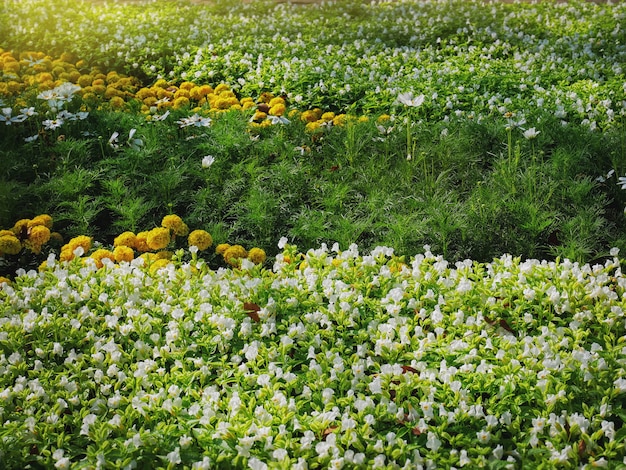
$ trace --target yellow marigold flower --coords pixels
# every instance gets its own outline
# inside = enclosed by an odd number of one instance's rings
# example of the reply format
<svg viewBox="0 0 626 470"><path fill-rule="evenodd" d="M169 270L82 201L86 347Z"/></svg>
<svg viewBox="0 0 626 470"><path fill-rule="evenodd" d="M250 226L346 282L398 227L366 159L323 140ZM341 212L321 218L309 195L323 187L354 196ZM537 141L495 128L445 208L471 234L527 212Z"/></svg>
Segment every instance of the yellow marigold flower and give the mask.
<svg viewBox="0 0 626 470"><path fill-rule="evenodd" d="M223 83L221 84L220 84L214 89L214 93L217 94L219 94L224 91L229 91L230 89L231 88L227 85Z"/></svg>
<svg viewBox="0 0 626 470"><path fill-rule="evenodd" d="M38 266L38 270L41 271L43 271L47 269L48 267L47 260L45 260Z"/></svg>
<svg viewBox="0 0 626 470"><path fill-rule="evenodd" d="M281 103L278 103L270 108L269 113L271 115L277 116L281 116L285 113L286 109L285 105Z"/></svg>
<svg viewBox="0 0 626 470"><path fill-rule="evenodd" d="M250 101L244 101L242 100L241 102L243 111L244 110L246 110L254 108L256 106L254 102L252 100Z"/></svg>
<svg viewBox="0 0 626 470"><path fill-rule="evenodd" d="M391 118L391 116L387 114L383 114L378 117L376 122L379 124L382 124L390 120Z"/></svg>
<svg viewBox="0 0 626 470"><path fill-rule="evenodd" d="M135 249L140 252L146 252L150 251L150 248L147 243L147 239L148 233L147 231L142 231L144 232L140 232L136 235L135 244Z"/></svg>
<svg viewBox="0 0 626 470"><path fill-rule="evenodd" d="M305 127L306 131L309 132L314 132L321 128L321 123L316 121L314 122L309 122Z"/></svg>
<svg viewBox="0 0 626 470"><path fill-rule="evenodd" d="M53 76L48 72L42 72L36 75L36 81L40 83L42 83L49 82L53 80Z"/></svg>
<svg viewBox="0 0 626 470"><path fill-rule="evenodd" d="M162 219L161 226L166 228L170 230L174 235L181 236L186 236L189 232L188 226L184 223L180 216L173 214L167 215Z"/></svg>
<svg viewBox="0 0 626 470"><path fill-rule="evenodd" d="M92 82L92 86L104 86L105 84L105 82L103 78L95 78Z"/></svg>
<svg viewBox="0 0 626 470"><path fill-rule="evenodd" d="M153 88L166 88L169 86L168 82L164 79L158 79L153 86Z"/></svg>
<svg viewBox="0 0 626 470"><path fill-rule="evenodd" d="M132 248L128 246L123 245L119 245L114 248L113 253L116 262L120 263L124 261L129 262L134 259L134 252Z"/></svg>
<svg viewBox="0 0 626 470"><path fill-rule="evenodd" d="M0 285L5 284L5 283L10 285L11 283L11 282L8 278L0 276Z"/></svg>
<svg viewBox="0 0 626 470"><path fill-rule="evenodd" d="M252 120L256 122L259 122L267 118L267 114L263 112L257 110L254 115L253 114Z"/></svg>
<svg viewBox="0 0 626 470"><path fill-rule="evenodd" d="M346 124L347 120L347 116L344 114L338 114L333 120L333 125L336 126L340 127Z"/></svg>
<svg viewBox="0 0 626 470"><path fill-rule="evenodd" d="M270 92L262 92L258 99L258 102L267 103L269 103L274 97L274 95Z"/></svg>
<svg viewBox="0 0 626 470"><path fill-rule="evenodd" d="M204 251L212 245L213 241L212 236L207 232L203 230L195 230L189 234L188 241L189 246L196 246L200 251Z"/></svg>
<svg viewBox="0 0 626 470"><path fill-rule="evenodd" d="M83 88L88 87L86 86L91 86L93 81L93 77L90 75L80 75L77 81L77 84Z"/></svg>
<svg viewBox="0 0 626 470"><path fill-rule="evenodd" d="M150 264L150 266L149 270L151 274L155 274L158 270L165 267L171 263L171 261L167 259L157 259Z"/></svg>
<svg viewBox="0 0 626 470"><path fill-rule="evenodd" d="M71 249L67 248L68 249L62 249L59 256L59 260L62 261L71 261L74 257L73 251Z"/></svg>
<svg viewBox="0 0 626 470"><path fill-rule="evenodd" d="M99 249L92 253L90 257L96 261L96 267L99 269L103 267L103 262L101 261L105 258L110 259L114 263L116 259L114 253L106 249Z"/></svg>
<svg viewBox="0 0 626 470"><path fill-rule="evenodd" d="M154 251L163 249L167 247L171 240L170 234L170 230L164 227L158 227L149 231L146 238L146 242L149 248Z"/></svg>
<svg viewBox="0 0 626 470"><path fill-rule="evenodd" d="M5 235L0 238L0 252L5 253L10 255L14 255L18 254L21 250L22 246L19 240L16 236L12 235Z"/></svg>
<svg viewBox="0 0 626 470"><path fill-rule="evenodd" d="M51 216L47 214L42 214L35 217L29 221L28 225L29 229L31 227L42 225L45 226L49 229L51 229L53 224L53 220Z"/></svg>
<svg viewBox="0 0 626 470"><path fill-rule="evenodd" d="M176 99L182 97L189 98L190 96L189 90L184 89L180 89L175 92L173 97Z"/></svg>
<svg viewBox="0 0 626 470"><path fill-rule="evenodd" d="M266 254L264 250L260 248L254 247L249 251L248 255L248 259L251 261L255 264L262 264L266 259Z"/></svg>
<svg viewBox="0 0 626 470"><path fill-rule="evenodd" d="M358 118L358 122L361 123L369 122L369 117L367 116L361 116Z"/></svg>
<svg viewBox="0 0 626 470"><path fill-rule="evenodd" d="M51 234L50 230L47 226L43 225L37 225L30 229L28 237L28 241L35 245L41 246L49 241Z"/></svg>
<svg viewBox="0 0 626 470"><path fill-rule="evenodd" d="M244 247L240 245L233 245L226 250L223 255L224 261L229 264L235 267L240 266L242 258L246 258L248 254Z"/></svg>
<svg viewBox="0 0 626 470"><path fill-rule="evenodd" d="M11 230L0 230L0 237L8 235L15 236L14 232Z"/></svg>
<svg viewBox="0 0 626 470"><path fill-rule="evenodd" d="M189 98L182 96L180 96L173 101L172 107L175 109L179 109L184 107L189 106L190 102Z"/></svg>
<svg viewBox="0 0 626 470"><path fill-rule="evenodd" d="M333 112L326 112L321 115L321 119L326 122L333 121L333 120L335 117L335 113Z"/></svg>
<svg viewBox="0 0 626 470"><path fill-rule="evenodd" d="M218 244L216 248L216 254L221 255L223 255L226 251L230 246L232 246L226 243L221 243L223 244Z"/></svg>
<svg viewBox="0 0 626 470"><path fill-rule="evenodd" d="M137 237L132 231L127 231L122 233L115 238L113 243L114 247L125 246L131 248L135 248L137 241Z"/></svg>
<svg viewBox="0 0 626 470"><path fill-rule="evenodd" d="M139 89L135 94L135 98L141 100L145 100L145 99L150 97L154 98L155 94L153 90L149 88L143 88Z"/></svg>
<svg viewBox="0 0 626 470"><path fill-rule="evenodd" d="M78 247L82 247L85 253L91 249L92 243L92 238L84 235L79 236L75 237L70 240L67 245L72 252Z"/></svg>
<svg viewBox="0 0 626 470"><path fill-rule="evenodd" d="M196 87L195 83L187 81L186 82L182 82L179 86L179 89L188 91Z"/></svg>
<svg viewBox="0 0 626 470"><path fill-rule="evenodd" d="M312 110L309 110L305 111L301 114L300 119L305 122L310 122L308 123L314 122L318 120L318 116L316 112Z"/></svg>
<svg viewBox="0 0 626 470"><path fill-rule="evenodd" d="M125 104L124 100L120 97L118 96L114 96L114 97L110 99L109 103L112 108L115 109L119 109L123 108Z"/></svg>
<svg viewBox="0 0 626 470"><path fill-rule="evenodd" d="M21 219L15 223L12 229L13 233L18 237L19 237L23 234L24 237L27 233L28 225L30 223L30 219Z"/></svg>
<svg viewBox="0 0 626 470"><path fill-rule="evenodd" d="M278 104L286 105L285 104L285 100L281 97L274 97L276 98L272 98L268 103L268 105L270 108Z"/></svg>

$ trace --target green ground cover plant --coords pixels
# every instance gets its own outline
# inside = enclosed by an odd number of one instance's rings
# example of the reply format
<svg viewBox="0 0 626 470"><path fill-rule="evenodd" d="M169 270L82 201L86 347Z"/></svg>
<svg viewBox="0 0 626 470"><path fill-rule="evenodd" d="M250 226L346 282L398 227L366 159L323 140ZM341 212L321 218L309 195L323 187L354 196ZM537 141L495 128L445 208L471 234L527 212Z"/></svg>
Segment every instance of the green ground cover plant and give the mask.
<svg viewBox="0 0 626 470"><path fill-rule="evenodd" d="M324 2L307 6L263 1L248 2L5 0L0 7L0 467L7 468L512 468L624 468L626 368L624 285L618 252L626 248L626 77L626 5L582 2L496 3L441 1Z"/></svg>

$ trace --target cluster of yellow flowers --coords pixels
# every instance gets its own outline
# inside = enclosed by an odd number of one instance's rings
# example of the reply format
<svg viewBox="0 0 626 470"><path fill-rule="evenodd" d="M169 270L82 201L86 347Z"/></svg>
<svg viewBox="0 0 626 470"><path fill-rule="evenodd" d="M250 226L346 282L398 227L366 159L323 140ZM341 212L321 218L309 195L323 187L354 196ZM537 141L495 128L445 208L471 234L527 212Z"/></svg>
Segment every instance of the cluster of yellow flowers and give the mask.
<svg viewBox="0 0 626 470"><path fill-rule="evenodd" d="M200 251L204 251L213 245L213 238L207 231L199 229L191 231L187 225L180 216L173 214L165 216L162 220L161 226L137 233L126 231L117 236L114 240L112 249L97 248L87 256L94 259L97 268L103 267L105 257L114 263L129 262L136 258L136 254L145 259L149 268L153 272L170 263L174 252L166 250L172 246L177 237L187 237L187 243L190 248L195 247ZM259 248L252 248L249 253L239 245L219 245L217 249L218 254L230 250L224 258L227 263L233 266L240 266L242 258L247 258L255 264L262 264L266 258L265 252ZM67 244L62 246L59 257L60 261L70 261L75 258L81 258L85 254L89 253L93 246L92 238L83 235L72 238ZM45 269L47 264L43 262L39 269Z"/></svg>
<svg viewBox="0 0 626 470"><path fill-rule="evenodd" d="M216 249L216 253L223 256L224 261L228 264L234 267L240 267L243 259L247 259L255 264L262 264L266 259L266 254L263 249L255 247L247 251L242 245L230 245L226 243L217 245Z"/></svg>
<svg viewBox="0 0 626 470"><path fill-rule="evenodd" d="M306 123L307 131L313 133L328 125L342 126L351 119L357 119L343 114L325 113L318 108L302 112L294 108L287 112L286 98L265 91L255 100L250 97L239 98L227 84L219 84L214 88L209 85L186 81L177 85L164 79L157 80L152 86L142 87L138 79L113 71L106 73L97 67L91 67L83 60L78 60L70 54L64 53L58 59L41 52L28 51L17 54L0 48L0 96L16 97L18 106L26 106L25 96L28 90L39 92L52 89L66 82L73 83L81 87L76 94L81 96L86 109L107 106L113 109L124 109L133 100L141 102L141 110L149 120L159 111L189 107L195 112L219 113L230 110L254 110L250 124L252 128L267 127L275 123L275 119L288 115L290 119L299 118Z"/></svg>
<svg viewBox="0 0 626 470"><path fill-rule="evenodd" d="M23 250L27 250L35 254L39 254L43 246L51 240L58 243L62 243L62 238L60 234L52 231L53 222L52 217L46 214L42 214L30 219L22 219L16 222L12 228L7 230L0 230L0 257L8 255L17 255Z"/></svg>

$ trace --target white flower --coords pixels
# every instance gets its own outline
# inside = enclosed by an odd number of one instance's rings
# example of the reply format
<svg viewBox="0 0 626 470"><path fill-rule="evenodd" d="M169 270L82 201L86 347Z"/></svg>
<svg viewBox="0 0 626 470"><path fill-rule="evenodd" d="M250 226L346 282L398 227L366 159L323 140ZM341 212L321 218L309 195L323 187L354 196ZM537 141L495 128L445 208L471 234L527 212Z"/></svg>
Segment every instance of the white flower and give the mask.
<svg viewBox="0 0 626 470"><path fill-rule="evenodd" d="M620 185L621 189L626 189L626 176L623 176L618 178L618 183L616 184Z"/></svg>
<svg viewBox="0 0 626 470"><path fill-rule="evenodd" d="M253 457L248 460L248 467L253 470L267 470L268 466L263 462L257 458Z"/></svg>
<svg viewBox="0 0 626 470"><path fill-rule="evenodd" d="M424 103L425 97L424 93L416 97L410 92L406 92L401 94L397 97L397 101L400 103L410 107L418 107Z"/></svg>
<svg viewBox="0 0 626 470"><path fill-rule="evenodd" d="M43 127L44 125L45 130L53 130L58 128L62 126L64 122L63 119L55 119L53 120L44 120L42 123Z"/></svg>
<svg viewBox="0 0 626 470"><path fill-rule="evenodd" d="M288 242L288 241L287 237L281 237L278 243L278 248L282 250L283 249L284 249Z"/></svg>
<svg viewBox="0 0 626 470"><path fill-rule="evenodd" d="M215 158L211 155L207 155L202 158L202 167L204 168L208 168L215 162Z"/></svg>
<svg viewBox="0 0 626 470"><path fill-rule="evenodd" d="M537 131L534 127L532 128L530 128L524 131L523 134L526 139L531 140L536 138L540 132L541 131Z"/></svg>
<svg viewBox="0 0 626 470"><path fill-rule="evenodd" d="M167 454L166 459L171 463L177 465L181 463L182 461L180 455L180 448L176 446L175 450Z"/></svg>

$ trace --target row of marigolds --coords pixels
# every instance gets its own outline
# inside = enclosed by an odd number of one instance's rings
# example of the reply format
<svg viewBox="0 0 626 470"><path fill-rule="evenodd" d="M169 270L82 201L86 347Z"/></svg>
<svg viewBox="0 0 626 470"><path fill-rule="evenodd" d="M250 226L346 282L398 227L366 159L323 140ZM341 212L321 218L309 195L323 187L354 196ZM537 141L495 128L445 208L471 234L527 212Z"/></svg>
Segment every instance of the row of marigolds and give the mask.
<svg viewBox="0 0 626 470"><path fill-rule="evenodd" d="M286 99L264 91L256 100L250 97L238 97L229 85L221 83L214 87L207 84L198 84L188 81L177 84L160 79L150 86L143 87L138 79L111 71L106 73L97 67L90 67L82 60L78 60L68 53L55 59L41 52L23 52L18 54L0 49L0 103L4 107L0 119L9 125L13 115L18 116L19 109L32 106L34 97L54 100L49 94L65 84L74 86L73 92L82 99L82 111L103 107L115 110L129 110L132 103L137 103L141 110L148 118L160 120L169 109L191 108L195 113L202 110L215 113L231 110L254 111L251 120L251 126L268 126L278 122L285 123L290 119L299 119L306 123L308 131L313 132L328 124L343 126L349 117L342 114L336 115L318 108L301 112L295 108L288 110ZM2 97L14 100L15 110L2 103Z"/></svg>
<svg viewBox="0 0 626 470"><path fill-rule="evenodd" d="M168 215L163 218L160 226L136 234L129 231L124 232L114 239L113 245L110 249L93 242L91 237L81 235L73 238L64 245L61 234L52 231L53 218L46 214L30 219L21 219L10 230L0 230L0 259L9 262L22 254L40 255L45 245L53 253L56 247L61 247L57 258L62 262L68 262L77 258L93 260L98 269L103 267L106 259L113 263L131 262L137 256L144 259L148 268L153 272L171 263L174 253L170 250L177 245L176 240L186 239L188 250L192 253L208 250L213 244L213 237L205 230L190 230L186 223L177 215ZM226 264L235 268L240 267L244 259L255 264L263 264L266 259L266 254L262 248L253 248L248 251L242 245L217 244L215 252L222 257ZM44 261L39 265L39 269L45 269L48 261ZM6 277L0 277L0 283L9 281Z"/></svg>

